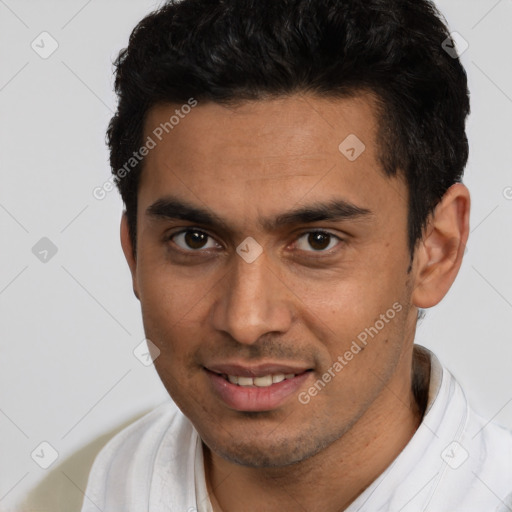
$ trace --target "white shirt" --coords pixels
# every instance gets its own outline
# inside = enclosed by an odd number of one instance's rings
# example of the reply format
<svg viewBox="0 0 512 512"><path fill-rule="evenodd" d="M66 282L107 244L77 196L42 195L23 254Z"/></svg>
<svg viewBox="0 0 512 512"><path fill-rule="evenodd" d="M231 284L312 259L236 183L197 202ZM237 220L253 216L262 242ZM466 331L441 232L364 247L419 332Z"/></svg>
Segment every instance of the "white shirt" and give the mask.
<svg viewBox="0 0 512 512"><path fill-rule="evenodd" d="M443 368L434 354L417 345L416 349L426 351L431 358L431 370L427 408L422 422L410 441L394 461L344 512L512 512L512 432L485 420L470 409L460 386L450 372ZM127 427L108 442L96 458L89 476L82 512L157 512L213 512L206 489L201 438L193 426L172 402L168 401Z"/></svg>

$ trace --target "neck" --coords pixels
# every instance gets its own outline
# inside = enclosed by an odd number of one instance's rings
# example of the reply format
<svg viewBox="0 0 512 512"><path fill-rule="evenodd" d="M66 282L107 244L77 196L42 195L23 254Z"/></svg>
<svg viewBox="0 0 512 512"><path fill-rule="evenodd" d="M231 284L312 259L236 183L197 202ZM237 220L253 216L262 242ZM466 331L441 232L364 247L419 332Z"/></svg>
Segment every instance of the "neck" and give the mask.
<svg viewBox="0 0 512 512"><path fill-rule="evenodd" d="M413 360L411 347L410 357L404 357L402 364L412 364L413 371L409 372L410 378L400 382L395 379L389 382L382 394L347 433L316 455L299 463L279 468L253 468L236 465L221 458L203 445L206 481L214 512L241 512L256 510L264 510L271 512L301 508L308 510L322 510L326 512L343 510L367 488L393 461L411 439L422 420L427 400L430 363L422 354L416 352Z"/></svg>

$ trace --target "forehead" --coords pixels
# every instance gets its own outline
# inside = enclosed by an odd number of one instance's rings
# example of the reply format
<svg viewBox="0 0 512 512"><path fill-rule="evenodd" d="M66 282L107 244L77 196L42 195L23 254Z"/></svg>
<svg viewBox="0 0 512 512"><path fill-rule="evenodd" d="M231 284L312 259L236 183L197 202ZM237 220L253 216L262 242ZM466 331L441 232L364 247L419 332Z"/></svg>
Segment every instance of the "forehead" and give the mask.
<svg viewBox="0 0 512 512"><path fill-rule="evenodd" d="M255 158L261 160L280 159L286 162L296 157L318 157L322 153L331 153L348 135L355 135L366 144L369 154L373 153L377 129L376 104L374 97L367 92L348 98L321 98L302 94L265 100L249 101L230 106L211 102L198 102L196 107L189 109L178 118L175 114L181 111L184 105L174 104L158 104L150 109L146 118L144 129L146 136L158 136L160 130L162 140L157 140L161 150L163 145L180 147L187 157L210 155L214 157L216 162L225 160L231 163ZM177 160L181 154L173 154L173 160Z"/></svg>
<svg viewBox="0 0 512 512"><path fill-rule="evenodd" d="M361 94L355 97L331 99L302 95L246 102L231 107L211 102L201 103L190 109L182 109L180 104L157 105L149 111L145 122L144 139L153 138L156 144L146 157L140 183L139 200L141 206L168 194L214 210L220 214L235 210L242 215L250 212L249 201L255 213L281 211L278 205L294 204L306 199L313 201L341 198L364 207L375 202L375 187L390 187L403 196L403 187L385 176L378 158L377 134L378 126L375 98L368 94ZM386 201L386 191L381 189L381 200Z"/></svg>

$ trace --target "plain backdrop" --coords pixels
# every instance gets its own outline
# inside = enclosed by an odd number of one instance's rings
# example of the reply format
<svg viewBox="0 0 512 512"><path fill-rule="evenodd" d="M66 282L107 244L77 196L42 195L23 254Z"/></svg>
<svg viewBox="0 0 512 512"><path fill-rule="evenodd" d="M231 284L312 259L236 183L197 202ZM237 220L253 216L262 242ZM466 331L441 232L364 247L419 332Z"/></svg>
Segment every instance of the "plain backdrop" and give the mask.
<svg viewBox="0 0 512 512"><path fill-rule="evenodd" d="M151 0L0 0L0 224L1 228L0 277L0 510L79 511L90 466L97 452L115 432L168 398L152 366L146 366L132 353L144 338L139 306L132 293L130 275L119 245L118 225L123 207L116 190L100 201L91 192L109 178L108 154L104 143L106 126L117 103L112 90L112 62L137 22L159 4ZM488 419L512 427L512 269L512 146L510 122L512 118L512 71L509 51L512 46L512 0L446 0L437 2L452 31L458 32L469 45L461 57L468 74L472 107L467 129L470 142L470 157L464 180L472 194L471 232L465 259L455 285L440 305L428 311L419 328L416 341L433 350L461 382L473 407ZM40 467L57 457L48 470Z"/></svg>

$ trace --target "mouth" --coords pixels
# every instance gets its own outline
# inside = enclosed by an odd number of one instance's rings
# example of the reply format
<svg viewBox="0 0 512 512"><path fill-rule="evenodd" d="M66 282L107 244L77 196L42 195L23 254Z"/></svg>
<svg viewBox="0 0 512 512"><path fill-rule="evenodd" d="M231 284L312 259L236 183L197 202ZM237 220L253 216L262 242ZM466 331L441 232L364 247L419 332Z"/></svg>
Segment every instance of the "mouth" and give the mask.
<svg viewBox="0 0 512 512"><path fill-rule="evenodd" d="M299 391L312 373L313 369L278 365L263 365L256 367L246 367L235 365L219 365L204 368L210 382L212 390L217 397L229 408L237 411L252 412L272 411L278 408Z"/></svg>
<svg viewBox="0 0 512 512"><path fill-rule="evenodd" d="M265 388L281 382L285 380L290 380L296 377L297 374L291 373L286 374L282 373L276 373L274 374L269 374L258 377L250 377L235 375L220 374L224 379L233 384L243 387L258 387Z"/></svg>

